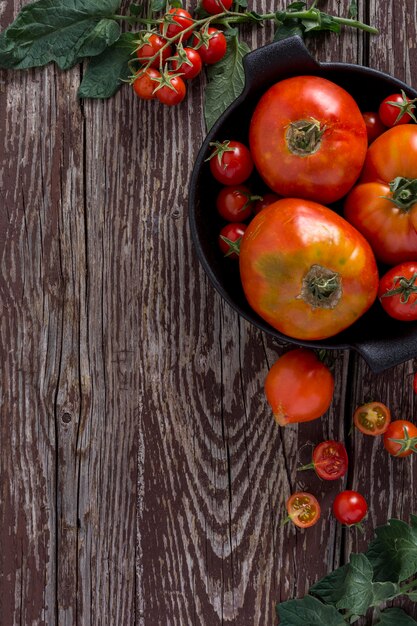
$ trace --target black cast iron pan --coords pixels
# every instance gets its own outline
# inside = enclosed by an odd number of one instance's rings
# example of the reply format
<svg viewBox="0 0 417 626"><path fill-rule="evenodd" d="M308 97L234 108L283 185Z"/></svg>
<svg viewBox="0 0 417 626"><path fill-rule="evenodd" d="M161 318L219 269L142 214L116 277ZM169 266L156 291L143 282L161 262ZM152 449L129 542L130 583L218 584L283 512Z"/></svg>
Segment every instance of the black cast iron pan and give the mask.
<svg viewBox="0 0 417 626"><path fill-rule="evenodd" d="M341 63L319 63L312 58L300 37L293 37L283 41L267 45L248 54L244 57L245 87L243 92L220 117L209 132L198 154L192 174L189 195L189 215L192 238L199 258L211 282L224 299L241 315L256 326L281 341L316 348L341 349L351 348L359 352L376 373L417 356L417 322L399 322L387 316L378 302L352 326L335 336L322 341L305 341L295 340L277 331L259 317L247 303L240 282L238 264L223 258L217 243L218 233L223 224L215 209L215 200L220 187L211 176L206 159L210 152L209 143L216 140L236 139L248 144L248 130L252 112L261 95L273 84L279 80L296 75L318 75L333 81L343 87L354 97L362 111L376 111L382 99L403 89L409 97L417 98L417 91L402 82L384 73L363 66ZM333 209L341 211L336 204Z"/></svg>

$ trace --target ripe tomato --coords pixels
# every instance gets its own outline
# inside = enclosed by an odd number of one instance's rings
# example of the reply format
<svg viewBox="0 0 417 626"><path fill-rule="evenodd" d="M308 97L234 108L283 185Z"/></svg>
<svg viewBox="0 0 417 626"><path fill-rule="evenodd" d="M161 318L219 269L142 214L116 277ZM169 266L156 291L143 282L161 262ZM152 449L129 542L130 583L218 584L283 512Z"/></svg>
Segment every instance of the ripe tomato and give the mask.
<svg viewBox="0 0 417 626"><path fill-rule="evenodd" d="M384 435L384 447L391 455L399 457L405 457L417 452L417 427L412 423L406 420L394 420L389 426Z"/></svg>
<svg viewBox="0 0 417 626"><path fill-rule="evenodd" d="M221 60L225 56L227 48L227 42L223 33L217 29L212 27L210 27L205 30L194 34L192 42L195 47L197 47L199 53L204 63L209 65L214 64Z"/></svg>
<svg viewBox="0 0 417 626"><path fill-rule="evenodd" d="M156 98L162 103L166 105L171 106L178 104L185 98L186 92L186 87L184 82L181 77L174 75L171 76L167 74L164 79L163 86L156 91L155 94Z"/></svg>
<svg viewBox="0 0 417 626"><path fill-rule="evenodd" d="M346 449L342 443L331 440L327 440L317 445L313 450L312 463L298 468L299 470L314 469L319 477L325 480L334 480L338 479L346 474L348 467L348 457Z"/></svg>
<svg viewBox="0 0 417 626"><path fill-rule="evenodd" d="M210 145L213 149L209 157L210 170L215 179L225 185L237 185L245 182L252 172L253 168L253 161L249 150L242 142L228 140L221 142L211 142Z"/></svg>
<svg viewBox="0 0 417 626"><path fill-rule="evenodd" d="M263 194L263 195L255 204L253 208L253 212L256 214L258 213L264 208L275 202L281 198L277 194L271 193L267 193Z"/></svg>
<svg viewBox="0 0 417 626"><path fill-rule="evenodd" d="M193 25L194 21L190 13L182 8L171 8L166 14L164 22L160 24L160 32L164 34L169 39L177 35ZM185 38L188 38L187 33Z"/></svg>
<svg viewBox="0 0 417 626"><path fill-rule="evenodd" d="M360 181L347 196L344 209L346 219L360 231L370 243L378 260L391 266L406 261L416 261L417 254L417 125L398 125L386 131L371 144L368 151Z"/></svg>
<svg viewBox="0 0 417 626"><path fill-rule="evenodd" d="M137 57L145 64L152 57L160 51L162 52L151 62L149 67L156 68L163 66L166 61L172 54L172 49L169 45L161 51L167 40L154 33L150 33L145 35L142 39L140 44L136 51Z"/></svg>
<svg viewBox="0 0 417 626"><path fill-rule="evenodd" d="M367 513L368 507L365 498L358 492L350 490L346 490L337 495L333 503L333 513L337 520L341 523L349 526L360 523Z"/></svg>
<svg viewBox="0 0 417 626"><path fill-rule="evenodd" d="M321 511L320 506L314 495L306 492L298 492L291 495L286 504L289 519L298 527L303 528L307 528L316 524L320 517Z"/></svg>
<svg viewBox="0 0 417 626"><path fill-rule="evenodd" d="M363 433L369 435L377 436L384 433L386 431L391 420L391 413L387 406L379 402L370 402L358 407L355 411L353 418L355 426Z"/></svg>
<svg viewBox="0 0 417 626"><path fill-rule="evenodd" d="M417 275L417 262L406 262L398 265L392 268L385 273L380 280L378 295L381 304L385 311L393 318L403 321L410 321L417 320L417 287L416 283Z"/></svg>
<svg viewBox="0 0 417 626"><path fill-rule="evenodd" d="M368 144L372 143L377 137L387 130L386 126L381 122L380 118L376 112L363 112L362 115L364 119L366 127L368 139Z"/></svg>
<svg viewBox="0 0 417 626"><path fill-rule="evenodd" d="M202 71L202 60L199 54L195 49L188 47L184 47L177 55L173 60L172 63L173 70L182 74L182 79L189 80L194 78Z"/></svg>
<svg viewBox="0 0 417 626"><path fill-rule="evenodd" d="M315 76L297 76L277 82L262 96L255 109L250 125L249 142L256 168L268 186L274 191L284 196L309 199L326 204L336 201L346 194L357 180L363 165L367 148L367 135L365 123L356 102L345 90L328 80Z"/></svg>
<svg viewBox="0 0 417 626"><path fill-rule="evenodd" d="M139 72L138 78L133 82L133 88L135 92L141 99L150 100L155 98L154 90L158 86L161 75L159 71L150 67L143 73Z"/></svg>
<svg viewBox="0 0 417 626"><path fill-rule="evenodd" d="M252 219L242 241L240 259L240 272L242 284L247 300L253 309L273 327L290 337L301 339L321 339L332 336L351 325L369 308L376 298L378 283L378 273L376 263L370 247L359 232L333 211L319 204L304 199L282 199L267 207Z"/></svg>
<svg viewBox="0 0 417 626"><path fill-rule="evenodd" d="M230 10L231 6L232 6L233 0L202 0L201 5L204 10L211 15L215 15L221 13L226 10L226 11Z"/></svg>
<svg viewBox="0 0 417 626"><path fill-rule="evenodd" d="M240 244L245 231L247 227L245 224L239 223L226 224L220 231L218 241L219 246L225 257L228 257L235 260L239 258L240 250Z"/></svg>
<svg viewBox="0 0 417 626"><path fill-rule="evenodd" d="M380 104L378 113L381 121L386 127L392 127L399 124L406 124L412 120L417 122L417 120L414 114L416 99L412 99L408 98L402 89L401 94L396 93L385 98Z"/></svg>
<svg viewBox="0 0 417 626"><path fill-rule="evenodd" d="M249 188L243 185L237 185L235 186L229 186L222 188L217 197L216 202L217 209L222 218L230 222L241 222L247 220L252 214L252 210L253 204L259 200L260 196L252 195L252 194Z"/></svg>
<svg viewBox="0 0 417 626"><path fill-rule="evenodd" d="M318 359L314 351L304 348L297 348L286 353L277 360L270 369L265 380L265 391L266 397L272 409L275 419L279 425L284 426L289 423L304 422L313 420L322 416L328 409L332 401L334 389L334 377L328 367Z"/></svg>

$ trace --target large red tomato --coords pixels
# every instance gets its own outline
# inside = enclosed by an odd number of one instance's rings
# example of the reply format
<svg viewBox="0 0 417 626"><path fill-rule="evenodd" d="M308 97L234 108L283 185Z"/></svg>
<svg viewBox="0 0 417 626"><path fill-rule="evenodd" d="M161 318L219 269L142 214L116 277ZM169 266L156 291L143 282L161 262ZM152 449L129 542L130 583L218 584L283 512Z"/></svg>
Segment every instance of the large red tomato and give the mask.
<svg viewBox="0 0 417 626"><path fill-rule="evenodd" d="M249 136L251 150L257 170L271 189L283 196L308 198L325 204L336 201L346 194L357 180L364 162L368 143L366 125L356 102L344 89L332 82L316 76L298 76L277 82L263 95L256 107L251 122Z"/></svg>
<svg viewBox="0 0 417 626"><path fill-rule="evenodd" d="M389 265L394 265L407 261L416 261L417 254L417 124L394 126L378 137L369 147L364 167L359 184L352 189L345 202L345 216L366 238L370 243L378 260Z"/></svg>
<svg viewBox="0 0 417 626"><path fill-rule="evenodd" d="M317 203L301 199L282 199L263 209L250 223L241 242L240 255L240 273L244 292L251 307L272 326L288 336L299 339L312 340L330 337L348 327L364 313L375 300L378 287L378 273L375 258L369 245L359 232L335 212Z"/></svg>

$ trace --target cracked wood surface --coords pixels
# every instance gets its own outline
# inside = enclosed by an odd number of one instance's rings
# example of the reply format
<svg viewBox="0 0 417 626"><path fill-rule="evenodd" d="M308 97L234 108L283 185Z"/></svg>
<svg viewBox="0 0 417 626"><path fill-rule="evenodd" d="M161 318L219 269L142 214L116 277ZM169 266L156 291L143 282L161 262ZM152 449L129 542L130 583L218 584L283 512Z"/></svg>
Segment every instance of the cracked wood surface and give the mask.
<svg viewBox="0 0 417 626"><path fill-rule="evenodd" d="M274 602L303 594L311 583L363 547L376 526L391 516L407 517L413 509L416 474L415 463L386 458L380 441L349 432L353 408L369 398L387 401L396 417L414 417L413 360L377 376L352 352L331 352L336 378L335 400L323 420L282 430L273 423L261 389L268 368L284 348L237 316L210 287L192 249L186 214L187 186L192 164L204 136L202 109L204 82L193 81L186 102L174 109L137 101L127 86L109 102L77 102L80 67L64 73L51 66L25 73L3 71L0 98L0 256L1 441L0 624L32 626L121 626L262 625L275 623ZM308 47L317 59L363 63L391 73L417 87L416 0L359 2L359 16L382 30L376 39L345 30L340 38L330 34L309 41ZM371 503L365 537L340 529L328 513L340 485L321 483L313 473L297 474L297 463L306 461L312 444L326 437L345 440L350 452L350 472L344 484L362 491ZM323 502L323 521L306 533L280 526L284 500L296 488L312 489ZM8 25L25 1L0 2L0 27ZM271 40L271 28L243 30L252 49ZM347 13L348 2L325 0L319 5L328 12ZM259 13L276 7L268 0L254 6Z"/></svg>

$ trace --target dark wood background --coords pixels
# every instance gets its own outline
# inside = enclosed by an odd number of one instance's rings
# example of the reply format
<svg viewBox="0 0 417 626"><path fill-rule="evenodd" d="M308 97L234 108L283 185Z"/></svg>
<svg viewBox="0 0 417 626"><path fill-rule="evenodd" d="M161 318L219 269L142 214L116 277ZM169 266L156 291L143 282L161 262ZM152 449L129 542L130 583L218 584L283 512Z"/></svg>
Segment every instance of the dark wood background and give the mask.
<svg viewBox="0 0 417 626"><path fill-rule="evenodd" d="M264 399L263 382L268 368L284 348L239 318L212 289L196 259L187 224L187 187L192 165L205 134L202 111L204 80L194 80L186 100L175 109L138 101L127 86L109 101L78 101L76 95L83 67L65 73L51 67L25 72L2 72L0 100L0 286L1 412L0 625L5 626L256 625L275 624L275 602L303 594L311 583L366 545L375 527L394 515L404 519L415 509L416 462L387 458L380 440L349 433L353 409L365 400L380 399L391 407L394 417L413 419L415 411L411 380L416 363L412 360L377 376L355 353L331 352L337 382L334 401L326 417L311 424L280 429L274 422ZM390 72L417 88L417 0L358 0L360 17L378 27L382 33L373 39L352 30L307 41L308 48L317 59L357 62ZM347 441L351 462L346 485L360 490L371 504L365 535L341 529L331 517L329 506L342 484L322 484L313 473L296 474L297 462L311 450L305 444L331 437ZM286 496L299 487L313 490L323 502L323 519L306 533L281 524ZM25 0L0 1L1 28L10 23ZM252 49L271 40L271 28L243 30ZM346 15L349 1L323 0L319 8ZM252 7L259 12L284 6L263 0Z"/></svg>

